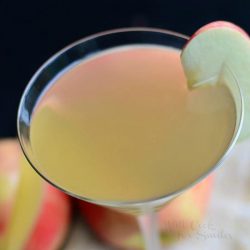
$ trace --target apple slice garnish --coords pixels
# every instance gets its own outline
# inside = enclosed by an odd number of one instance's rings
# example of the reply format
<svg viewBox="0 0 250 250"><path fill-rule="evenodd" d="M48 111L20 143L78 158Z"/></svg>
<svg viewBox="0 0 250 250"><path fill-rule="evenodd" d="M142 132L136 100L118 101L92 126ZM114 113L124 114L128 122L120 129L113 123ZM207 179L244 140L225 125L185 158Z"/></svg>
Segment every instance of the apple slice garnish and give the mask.
<svg viewBox="0 0 250 250"><path fill-rule="evenodd" d="M244 100L244 118L243 125L240 136L240 140L250 136L250 41L249 37L245 31L236 25L229 22L221 21L217 21L206 25L198 30L190 39L184 48L181 55L181 60L188 83L189 88L194 88L206 84L214 84L223 73L223 69L227 67L233 72L239 84Z"/></svg>

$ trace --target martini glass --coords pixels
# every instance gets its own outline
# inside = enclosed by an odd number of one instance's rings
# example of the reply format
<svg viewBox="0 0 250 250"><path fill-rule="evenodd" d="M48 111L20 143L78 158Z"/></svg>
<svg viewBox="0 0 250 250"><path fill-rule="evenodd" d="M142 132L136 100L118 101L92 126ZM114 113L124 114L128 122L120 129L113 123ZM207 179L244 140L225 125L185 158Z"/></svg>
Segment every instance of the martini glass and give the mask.
<svg viewBox="0 0 250 250"><path fill-rule="evenodd" d="M165 46L180 50L187 43L188 37L184 35L171 31L149 28L125 28L99 33L80 40L68 46L56 54L43 64L34 75L27 86L22 96L18 112L17 122L18 136L22 149L28 161L35 171L47 181L59 189L70 195L89 202L108 207L121 210L126 213L132 213L138 218L138 222L145 240L145 248L148 250L157 250L161 249L156 214L156 210L202 180L216 168L220 166L231 150L236 142L239 135L243 119L243 98L236 78L231 69L224 67L223 73L218 76L220 84L226 85L230 91L235 101L236 113L235 129L231 140L220 159L197 179L186 187L171 193L167 193L163 196L148 200L141 200L128 202L96 200L84 197L84 193L80 196L68 190L63 186L59 186L51 179L36 168L36 162L30 139L30 130L33 112L41 99L39 98L47 91L52 80L68 68L80 61L94 54L102 52L106 50L120 46L137 45L144 45Z"/></svg>

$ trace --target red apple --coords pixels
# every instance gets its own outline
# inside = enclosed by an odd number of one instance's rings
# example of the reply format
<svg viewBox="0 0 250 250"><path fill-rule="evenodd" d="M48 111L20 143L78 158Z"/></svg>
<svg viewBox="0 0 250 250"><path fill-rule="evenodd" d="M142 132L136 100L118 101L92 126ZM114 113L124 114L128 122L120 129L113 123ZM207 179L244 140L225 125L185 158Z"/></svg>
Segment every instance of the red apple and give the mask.
<svg viewBox="0 0 250 250"><path fill-rule="evenodd" d="M70 217L71 209L69 197L45 182L35 173L24 159L20 160L22 155L17 139L6 139L0 141L0 249L9 250L15 249L34 250L54 250L59 248L62 244L66 236L70 221Z"/></svg>
<svg viewBox="0 0 250 250"><path fill-rule="evenodd" d="M10 217L10 212L13 205L15 195L19 177L18 171L19 169L19 159L18 155L20 154L19 149L18 143L14 140L2 140L0 143L0 246L7 229L7 227Z"/></svg>
<svg viewBox="0 0 250 250"><path fill-rule="evenodd" d="M183 194L161 209L158 215L160 230L163 244L166 245L178 238L183 237L194 230L201 222L205 214L209 201L212 186L213 178L211 175L193 188ZM81 214L99 238L109 244L115 247L125 249L143 249L143 242L137 222L133 216L82 201L78 201Z"/></svg>
<svg viewBox="0 0 250 250"><path fill-rule="evenodd" d="M36 223L26 244L25 250L51 250L58 249L64 242L66 236L68 232L70 221L70 198L60 191L52 186L46 183L45 188L45 193L44 198L41 204L40 213L38 214Z"/></svg>

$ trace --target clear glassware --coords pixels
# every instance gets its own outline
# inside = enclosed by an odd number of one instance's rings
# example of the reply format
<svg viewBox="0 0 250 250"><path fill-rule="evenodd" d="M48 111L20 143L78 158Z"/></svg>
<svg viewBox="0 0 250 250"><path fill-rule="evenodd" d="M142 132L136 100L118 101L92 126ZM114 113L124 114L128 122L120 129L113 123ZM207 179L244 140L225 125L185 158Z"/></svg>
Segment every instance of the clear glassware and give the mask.
<svg viewBox="0 0 250 250"><path fill-rule="evenodd" d="M33 111L41 95L46 89L53 78L73 63L78 62L93 54L118 46L131 45L158 45L172 47L181 50L188 40L187 36L170 31L150 28L125 28L100 33L85 38L73 43L57 53L41 66L31 79L23 94L18 111L17 124L18 135L22 149L27 159L36 172L51 184L63 191L73 196L86 201L108 207L114 208L131 213L138 214L138 222L145 240L145 245L147 250L156 250L160 249L160 244L159 235L157 229L157 223L155 210L177 196L193 186L210 174L214 169L221 165L235 144L239 135L243 119L243 104L241 92L236 78L231 70L225 67L227 73L220 76L219 82L228 86L234 98L236 106L237 114L236 124L234 134L231 141L220 160L198 179L187 187L172 193L168 193L163 197L155 199L135 202L116 202L93 200L77 195L66 190L62 187L59 187L44 175L36 168L30 140L30 128Z"/></svg>

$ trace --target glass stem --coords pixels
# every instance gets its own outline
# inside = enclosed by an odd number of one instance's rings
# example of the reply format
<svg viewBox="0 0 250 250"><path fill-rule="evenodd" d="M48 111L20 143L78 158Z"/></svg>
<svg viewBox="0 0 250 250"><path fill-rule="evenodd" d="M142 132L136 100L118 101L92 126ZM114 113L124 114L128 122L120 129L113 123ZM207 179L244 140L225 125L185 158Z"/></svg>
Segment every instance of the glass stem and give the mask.
<svg viewBox="0 0 250 250"><path fill-rule="evenodd" d="M158 221L156 212L152 209L150 209L146 211L141 215L137 217L140 228L144 239L145 249L146 250L160 250L161 248L160 239L160 235L158 229Z"/></svg>

